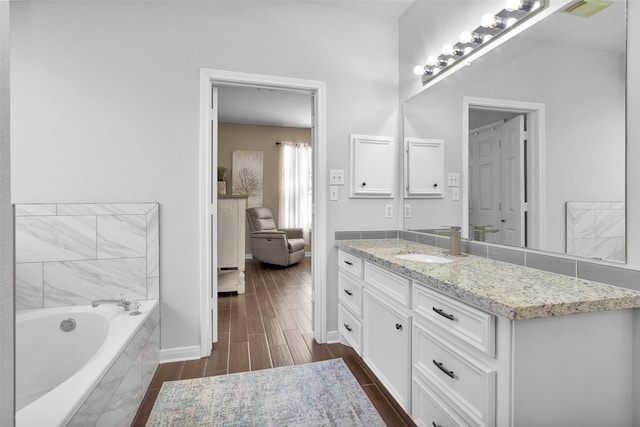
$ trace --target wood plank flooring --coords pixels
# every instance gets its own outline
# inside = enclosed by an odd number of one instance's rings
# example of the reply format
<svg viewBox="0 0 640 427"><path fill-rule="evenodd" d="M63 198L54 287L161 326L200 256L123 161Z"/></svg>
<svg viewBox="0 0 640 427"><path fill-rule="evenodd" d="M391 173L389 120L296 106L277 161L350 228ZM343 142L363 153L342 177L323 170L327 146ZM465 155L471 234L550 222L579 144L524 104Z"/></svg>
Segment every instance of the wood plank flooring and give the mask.
<svg viewBox="0 0 640 427"><path fill-rule="evenodd" d="M213 344L210 356L198 360L161 364L158 369L131 426L144 426L164 381L168 381L266 369L274 367L306 363L342 357L388 426L415 426L409 416L403 411L356 353L350 347L339 344L319 344L314 340L312 330L311 273L311 258L306 258L298 264L287 268L271 266L254 261L246 261L246 291L245 295L229 294L218 294L218 342Z"/></svg>

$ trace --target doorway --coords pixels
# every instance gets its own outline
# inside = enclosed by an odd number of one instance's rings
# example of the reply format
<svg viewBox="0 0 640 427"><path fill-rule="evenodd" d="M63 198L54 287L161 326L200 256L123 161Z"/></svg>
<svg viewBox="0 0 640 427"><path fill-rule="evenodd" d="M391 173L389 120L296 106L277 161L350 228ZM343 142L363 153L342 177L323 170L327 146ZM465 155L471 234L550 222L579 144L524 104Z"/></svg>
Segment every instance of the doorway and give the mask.
<svg viewBox="0 0 640 427"><path fill-rule="evenodd" d="M463 141L462 145L463 177L463 237L493 243L532 248L539 248L543 245L544 215L544 154L544 104L518 101L465 97L463 101Z"/></svg>
<svg viewBox="0 0 640 427"><path fill-rule="evenodd" d="M324 82L291 78L206 69L200 69L200 147L199 160L200 198L200 331L200 349L201 357L207 356L211 349L211 343L217 341L217 276L216 272L217 248L217 195L212 183L216 180L214 166L218 164L217 153L218 148L217 139L218 112L217 105L217 86L233 86L307 92L311 95L312 103L313 196L313 212L311 252L316 255L326 252L326 178L322 172L326 169L325 117L326 113L325 100L326 87ZM326 264L323 256L312 256L312 269L313 331L315 340L320 343L326 342Z"/></svg>

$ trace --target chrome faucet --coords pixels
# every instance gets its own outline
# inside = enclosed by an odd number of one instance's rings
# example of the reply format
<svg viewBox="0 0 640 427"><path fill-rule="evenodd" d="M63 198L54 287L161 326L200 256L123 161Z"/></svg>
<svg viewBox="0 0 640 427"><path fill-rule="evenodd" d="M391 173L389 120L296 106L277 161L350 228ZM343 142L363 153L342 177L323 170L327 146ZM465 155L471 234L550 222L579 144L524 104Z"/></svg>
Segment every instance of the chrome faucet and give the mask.
<svg viewBox="0 0 640 427"><path fill-rule="evenodd" d="M132 302L127 300L124 296L119 299L114 299L96 300L91 302L92 307L97 307L98 305L105 304L116 304L114 305L119 306L123 307L124 311L130 311L130 309Z"/></svg>
<svg viewBox="0 0 640 427"><path fill-rule="evenodd" d="M448 235L450 244L449 255L456 256L460 256L461 236L461 226L451 226L449 230L435 230L436 234L441 235Z"/></svg>

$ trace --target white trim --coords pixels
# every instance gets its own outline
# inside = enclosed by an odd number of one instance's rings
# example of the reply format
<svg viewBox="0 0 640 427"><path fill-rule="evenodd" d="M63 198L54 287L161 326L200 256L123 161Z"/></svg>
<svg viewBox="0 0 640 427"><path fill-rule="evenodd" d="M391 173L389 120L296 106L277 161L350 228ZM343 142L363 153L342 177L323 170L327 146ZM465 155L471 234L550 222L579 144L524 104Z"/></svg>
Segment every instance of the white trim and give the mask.
<svg viewBox="0 0 640 427"><path fill-rule="evenodd" d="M264 87L287 90L302 91L313 94L314 126L312 130L313 142L313 178L314 206L312 253L319 255L312 258L313 308L313 318L314 338L321 343L326 342L326 255L327 250L326 243L327 220L326 216L327 206L326 141L325 128L326 106L325 100L326 88L325 82L319 81L209 69L200 69L200 149L199 170L200 190L200 243L200 353L203 358L210 353L211 343L211 327L210 304L215 304L215 298L212 298L210 285L213 268L209 262L215 254L211 249L212 230L206 207L208 198L211 193L211 183L207 177L211 176L211 164L212 154L210 144L210 111L211 87L216 85L235 86Z"/></svg>
<svg viewBox="0 0 640 427"><path fill-rule="evenodd" d="M529 145L529 164L533 166L529 168L529 196L528 201L529 211L535 213L529 222L528 227L529 243L527 248L540 249L544 248L546 224L545 217L545 164L544 160L545 150L545 105L541 103L465 96L463 100L462 123L462 210L462 237L469 239L469 212L468 197L469 185L468 166L469 124L469 107L485 109L517 112L530 115L531 119L528 125Z"/></svg>
<svg viewBox="0 0 640 427"><path fill-rule="evenodd" d="M335 331L329 331L327 334L327 343L340 343L341 341L341 336L338 330Z"/></svg>
<svg viewBox="0 0 640 427"><path fill-rule="evenodd" d="M185 347L178 347L166 349L162 349L160 352L160 358L159 362L162 363L178 362L183 361L200 359L200 346L189 346Z"/></svg>

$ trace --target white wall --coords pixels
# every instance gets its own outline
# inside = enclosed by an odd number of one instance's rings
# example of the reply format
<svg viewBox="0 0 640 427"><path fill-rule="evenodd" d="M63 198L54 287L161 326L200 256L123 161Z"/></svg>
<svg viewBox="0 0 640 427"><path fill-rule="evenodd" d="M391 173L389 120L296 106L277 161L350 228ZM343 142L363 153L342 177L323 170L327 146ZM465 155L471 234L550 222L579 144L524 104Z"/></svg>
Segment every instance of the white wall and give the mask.
<svg viewBox="0 0 640 427"><path fill-rule="evenodd" d="M341 8L337 2L19 2L12 5L12 177L13 201L17 203L68 202L128 202L157 201L161 204L162 349L199 345L198 239L198 170L199 68L211 68L326 81L327 87L327 167L348 169L348 133L396 135L398 115L397 72L398 44L397 20L394 16L368 15ZM328 331L337 330L336 251L333 247L333 232L338 229L381 229L398 227L394 220L384 220L384 201L346 200L346 186L339 202L331 202L328 207L327 254L316 254L327 260Z"/></svg>
<svg viewBox="0 0 640 427"><path fill-rule="evenodd" d="M9 2L0 2L0 426L13 426L14 414L14 304L13 273L14 269L13 242L13 214L11 204L10 171L9 116L10 102L9 71L9 31L10 23L9 18L10 6Z"/></svg>

